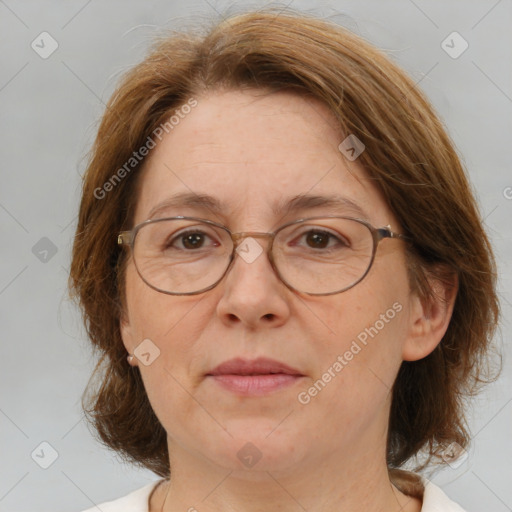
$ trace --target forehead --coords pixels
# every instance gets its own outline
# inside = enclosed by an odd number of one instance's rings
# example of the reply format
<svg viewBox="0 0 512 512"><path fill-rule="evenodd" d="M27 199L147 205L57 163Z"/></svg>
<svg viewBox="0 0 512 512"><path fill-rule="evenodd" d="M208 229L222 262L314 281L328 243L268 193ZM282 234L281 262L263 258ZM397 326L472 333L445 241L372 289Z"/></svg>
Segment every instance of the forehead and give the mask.
<svg viewBox="0 0 512 512"><path fill-rule="evenodd" d="M196 98L198 105L182 118L152 151L145 163L136 213L136 222L143 221L155 212L155 207L167 203L172 204L172 196L213 196L220 207L215 213L216 219L225 222L239 220L248 229L247 222L273 222L280 209L285 209L287 200L305 195L326 196L340 196L364 209L370 222L385 217L389 213L377 190L367 177L361 166L344 158L338 147L344 138L333 114L319 101L285 92L272 93L250 90L218 92ZM193 200L188 205L160 209L158 216L186 214L194 214Z"/></svg>

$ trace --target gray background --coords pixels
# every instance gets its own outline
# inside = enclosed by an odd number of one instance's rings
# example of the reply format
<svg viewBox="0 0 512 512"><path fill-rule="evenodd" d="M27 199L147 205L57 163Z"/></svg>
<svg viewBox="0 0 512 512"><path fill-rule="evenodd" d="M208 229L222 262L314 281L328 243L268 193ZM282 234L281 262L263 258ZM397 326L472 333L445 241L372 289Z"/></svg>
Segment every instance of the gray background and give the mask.
<svg viewBox="0 0 512 512"><path fill-rule="evenodd" d="M115 455L98 445L84 423L79 400L94 364L77 311L67 300L66 291L69 258L79 199L80 176L104 106L120 74L142 58L152 38L163 29L182 26L189 20L216 18L234 3L200 0L180 3L171 1L28 1L0 0L0 60L1 161L0 210L1 246L0 287L0 319L2 328L0 421L1 447L0 511L77 511L119 496L156 479L156 475L121 464ZM512 214L511 136L512 130L512 2L508 0L413 0L370 0L326 2L293 0L291 6L337 21L385 49L424 89L441 115L464 158L494 245L500 267L500 288L503 310L502 333L498 342L504 354L503 377L475 402L469 416L474 440L467 461L457 469L446 467L432 479L468 511L512 511L511 465L512 373L510 362ZM455 60L444 51L440 43L455 30L469 43L469 48ZM49 32L59 45L53 54L44 60L30 46L43 30ZM33 461L31 452L39 463L51 462L51 449L38 446L46 440L59 456L46 470ZM247 6L262 7L265 2L237 2L234 10Z"/></svg>

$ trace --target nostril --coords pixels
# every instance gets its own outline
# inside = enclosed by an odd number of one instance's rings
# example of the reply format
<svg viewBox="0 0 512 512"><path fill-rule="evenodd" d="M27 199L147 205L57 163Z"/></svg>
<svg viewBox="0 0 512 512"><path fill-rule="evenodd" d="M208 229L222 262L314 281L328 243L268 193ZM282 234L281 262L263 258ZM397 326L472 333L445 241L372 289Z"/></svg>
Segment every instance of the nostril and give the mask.
<svg viewBox="0 0 512 512"><path fill-rule="evenodd" d="M267 320L273 320L275 315L270 313L268 314L266 314L262 317L265 318Z"/></svg>

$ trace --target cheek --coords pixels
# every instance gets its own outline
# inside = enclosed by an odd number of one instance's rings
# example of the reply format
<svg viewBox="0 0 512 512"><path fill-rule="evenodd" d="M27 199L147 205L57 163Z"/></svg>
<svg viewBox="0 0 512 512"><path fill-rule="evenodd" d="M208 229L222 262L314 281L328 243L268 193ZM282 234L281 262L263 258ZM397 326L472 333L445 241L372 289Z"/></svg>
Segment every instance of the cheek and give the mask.
<svg viewBox="0 0 512 512"><path fill-rule="evenodd" d="M359 362L399 357L401 345L407 331L407 295L401 290L369 281L364 284L362 283L329 302L307 305L317 318L318 330L315 344L318 348L318 354L324 354L330 358L346 354L346 359L352 364ZM307 324L303 328L307 331ZM324 364L326 359L322 357Z"/></svg>
<svg viewBox="0 0 512 512"><path fill-rule="evenodd" d="M198 341L209 317L202 309L200 304L201 300L194 296L187 297L166 295L151 289L139 277L135 269L132 267L127 269L126 278L126 294L129 324L125 331L124 340L130 351L138 357L138 365L150 400L157 412L162 400L180 396L180 382L192 389L198 384L190 380L190 376L200 374L202 360L198 356Z"/></svg>
<svg viewBox="0 0 512 512"><path fill-rule="evenodd" d="M323 340L317 348L317 353L321 355L315 372L297 398L306 415L316 418L323 426L326 436L338 436L341 431L345 432L348 439L357 442L351 436L364 431L372 425L386 425L389 412L392 387L401 363L401 345L400 341L404 334L403 323L399 318L403 313L403 306L397 301L388 303L380 298L370 305L369 295L365 294L366 307L361 306L342 309L333 325L336 333Z"/></svg>
<svg viewBox="0 0 512 512"><path fill-rule="evenodd" d="M126 298L131 336L134 343L139 342L148 337L164 349L164 343L171 339L175 345L183 344L198 327L197 322L185 321L191 318L188 316L196 306L199 300L194 296L187 297L167 295L156 291L145 284L139 277L132 264L127 270L126 277Z"/></svg>
<svg viewBox="0 0 512 512"><path fill-rule="evenodd" d="M126 271L126 299L128 311L129 325L126 331L132 351L139 356L138 367L150 402L159 420L168 427L176 421L175 414L170 415L170 411L180 411L178 416L181 421L192 415L194 406L189 394L197 384L190 381L189 375L197 373L197 359L194 355L197 350L196 342L204 328L200 320L207 316L194 316L195 321L191 321L192 313L199 300L194 297L180 297L163 294L152 289L143 282L132 265Z"/></svg>
<svg viewBox="0 0 512 512"><path fill-rule="evenodd" d="M321 322L323 335L317 337L317 351L319 363L316 369L312 387L306 390L305 400L310 399L330 409L329 404L336 404L337 415L350 421L348 411L379 410L379 405L386 402L402 360L402 345L407 335L409 287L405 267L384 256L363 281L348 291L311 304L310 308ZM390 276L385 268L401 269Z"/></svg>

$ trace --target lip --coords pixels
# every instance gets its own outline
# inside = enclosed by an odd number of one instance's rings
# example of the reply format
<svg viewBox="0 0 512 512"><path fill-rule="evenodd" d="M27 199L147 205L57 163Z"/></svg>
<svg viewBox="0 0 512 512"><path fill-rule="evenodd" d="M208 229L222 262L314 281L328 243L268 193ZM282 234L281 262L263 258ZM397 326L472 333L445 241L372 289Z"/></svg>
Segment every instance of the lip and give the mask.
<svg viewBox="0 0 512 512"><path fill-rule="evenodd" d="M285 374L290 375L303 376L300 371L283 363L276 360L261 357L254 360L249 360L241 358L236 358L223 362L207 374L212 376L223 375L255 375L278 374Z"/></svg>
<svg viewBox="0 0 512 512"><path fill-rule="evenodd" d="M260 358L253 360L248 360L241 358L236 358L223 362L206 375L212 379L225 389L240 395L264 395L284 388L294 384L304 376L300 371L281 362L272 359L264 358Z"/></svg>

